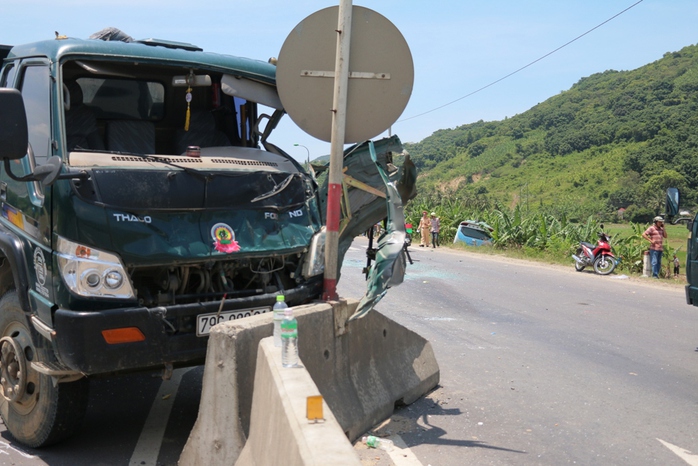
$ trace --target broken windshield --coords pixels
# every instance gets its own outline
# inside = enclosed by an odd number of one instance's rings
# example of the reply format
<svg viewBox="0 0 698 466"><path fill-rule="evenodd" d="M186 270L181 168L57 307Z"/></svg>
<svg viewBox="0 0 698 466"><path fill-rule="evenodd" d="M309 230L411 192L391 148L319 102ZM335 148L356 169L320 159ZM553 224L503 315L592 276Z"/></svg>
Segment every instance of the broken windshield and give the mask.
<svg viewBox="0 0 698 466"><path fill-rule="evenodd" d="M74 60L64 63L62 89L65 117L65 146L68 152L104 152L128 155L197 155L205 148L229 147L258 149L279 118L260 113L258 103L279 114L283 113L274 86L215 71L142 63ZM274 122L265 128L260 128L263 121Z"/></svg>

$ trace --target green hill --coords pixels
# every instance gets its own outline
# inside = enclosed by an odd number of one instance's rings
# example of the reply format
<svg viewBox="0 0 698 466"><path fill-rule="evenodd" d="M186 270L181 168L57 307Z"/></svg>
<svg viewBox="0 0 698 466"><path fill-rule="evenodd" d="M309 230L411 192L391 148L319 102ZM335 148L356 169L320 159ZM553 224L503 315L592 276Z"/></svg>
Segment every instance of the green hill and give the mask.
<svg viewBox="0 0 698 466"><path fill-rule="evenodd" d="M662 59L632 71L607 71L583 78L569 90L555 96L523 113L501 121L472 123L448 130L440 130L418 143L405 145L420 173L418 188L424 196L447 196L473 208L487 208L497 204L506 207L517 205L551 214L563 214L572 219L583 219L593 214L611 218L619 208L627 208L626 219L643 221L662 210L665 188L676 185L682 192L682 205L692 206L698 204L698 45L693 45L672 53L666 53Z"/></svg>

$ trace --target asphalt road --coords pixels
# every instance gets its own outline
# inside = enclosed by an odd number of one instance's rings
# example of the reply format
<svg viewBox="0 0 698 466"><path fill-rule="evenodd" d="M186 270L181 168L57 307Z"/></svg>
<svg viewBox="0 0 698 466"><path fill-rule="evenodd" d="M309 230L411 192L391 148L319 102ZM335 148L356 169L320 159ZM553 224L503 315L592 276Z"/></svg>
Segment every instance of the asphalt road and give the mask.
<svg viewBox="0 0 698 466"><path fill-rule="evenodd" d="M659 284L649 279L627 279L575 272L571 262L569 267L543 266L451 250L410 248L415 264L408 265L405 283L389 291L376 309L431 341L441 370L441 383L433 392L409 406L399 409L378 430L378 434L398 436L410 450L411 465L646 465L698 465L698 309L686 305L682 287ZM61 445L41 450L26 449L14 443L0 425L0 464L70 466L119 465L174 466L197 415L203 371L201 367L177 372L174 381L163 385L157 374L142 374L92 381L88 415L79 434ZM363 275L365 239L359 237L345 259L339 287L339 295L358 299L365 290ZM369 451L357 446L365 465L406 465L404 454L393 458L378 450Z"/></svg>
<svg viewBox="0 0 698 466"><path fill-rule="evenodd" d="M414 264L408 266L404 284L389 291L376 309L431 341L441 370L441 384L433 393L409 407L399 410L378 433L399 435L423 465L549 465L572 464L595 465L698 465L698 309L685 304L683 287L640 278L629 279L616 275L605 277L586 272L575 272L571 260L569 267L539 265L450 250L411 247ZM347 254L339 287L341 296L359 296L365 284L358 273L366 262L358 247Z"/></svg>
<svg viewBox="0 0 698 466"><path fill-rule="evenodd" d="M31 449L15 443L0 423L0 465L100 466L175 466L198 414L203 372L203 366L193 368L177 369L169 382L163 382L160 373L143 373L91 380L88 410L81 429L71 438L57 445L41 449Z"/></svg>

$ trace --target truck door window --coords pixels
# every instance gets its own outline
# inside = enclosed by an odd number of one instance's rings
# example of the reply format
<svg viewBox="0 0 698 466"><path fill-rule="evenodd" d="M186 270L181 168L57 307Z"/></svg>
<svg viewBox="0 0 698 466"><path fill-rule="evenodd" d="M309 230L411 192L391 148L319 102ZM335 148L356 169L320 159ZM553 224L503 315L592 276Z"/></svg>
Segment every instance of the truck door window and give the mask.
<svg viewBox="0 0 698 466"><path fill-rule="evenodd" d="M50 78L48 66L29 66L24 69L22 78L21 91L24 101L27 118L29 139L35 158L33 162L37 165L44 163L50 155L51 129L50 106Z"/></svg>
<svg viewBox="0 0 698 466"><path fill-rule="evenodd" d="M11 87L14 83L14 77L16 73L16 68L12 65L7 65L4 70L2 77L0 80L0 87Z"/></svg>

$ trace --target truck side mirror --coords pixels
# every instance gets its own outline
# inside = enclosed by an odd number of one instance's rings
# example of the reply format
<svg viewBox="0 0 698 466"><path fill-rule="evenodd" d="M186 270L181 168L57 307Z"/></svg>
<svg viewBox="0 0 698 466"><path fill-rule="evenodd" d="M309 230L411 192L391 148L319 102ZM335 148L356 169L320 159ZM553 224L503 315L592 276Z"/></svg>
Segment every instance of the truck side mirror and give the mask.
<svg viewBox="0 0 698 466"><path fill-rule="evenodd" d="M665 209L666 215L670 218L675 217L679 212L679 190L673 187L667 188Z"/></svg>
<svg viewBox="0 0 698 466"><path fill-rule="evenodd" d="M61 159L56 156L50 157L47 162L35 168L33 173L21 177L12 173L10 161L20 159L27 155L31 149L28 142L28 128L25 108L23 99L19 90L11 88L0 88L0 159L8 175L14 180L27 182L38 181L45 186L50 186L58 179L67 178L65 179L84 178L84 173L60 175L62 166Z"/></svg>
<svg viewBox="0 0 698 466"><path fill-rule="evenodd" d="M19 159L23 157L27 154L28 140L28 129L25 108L22 96L19 90L11 88L0 88L0 159L11 160Z"/></svg>

